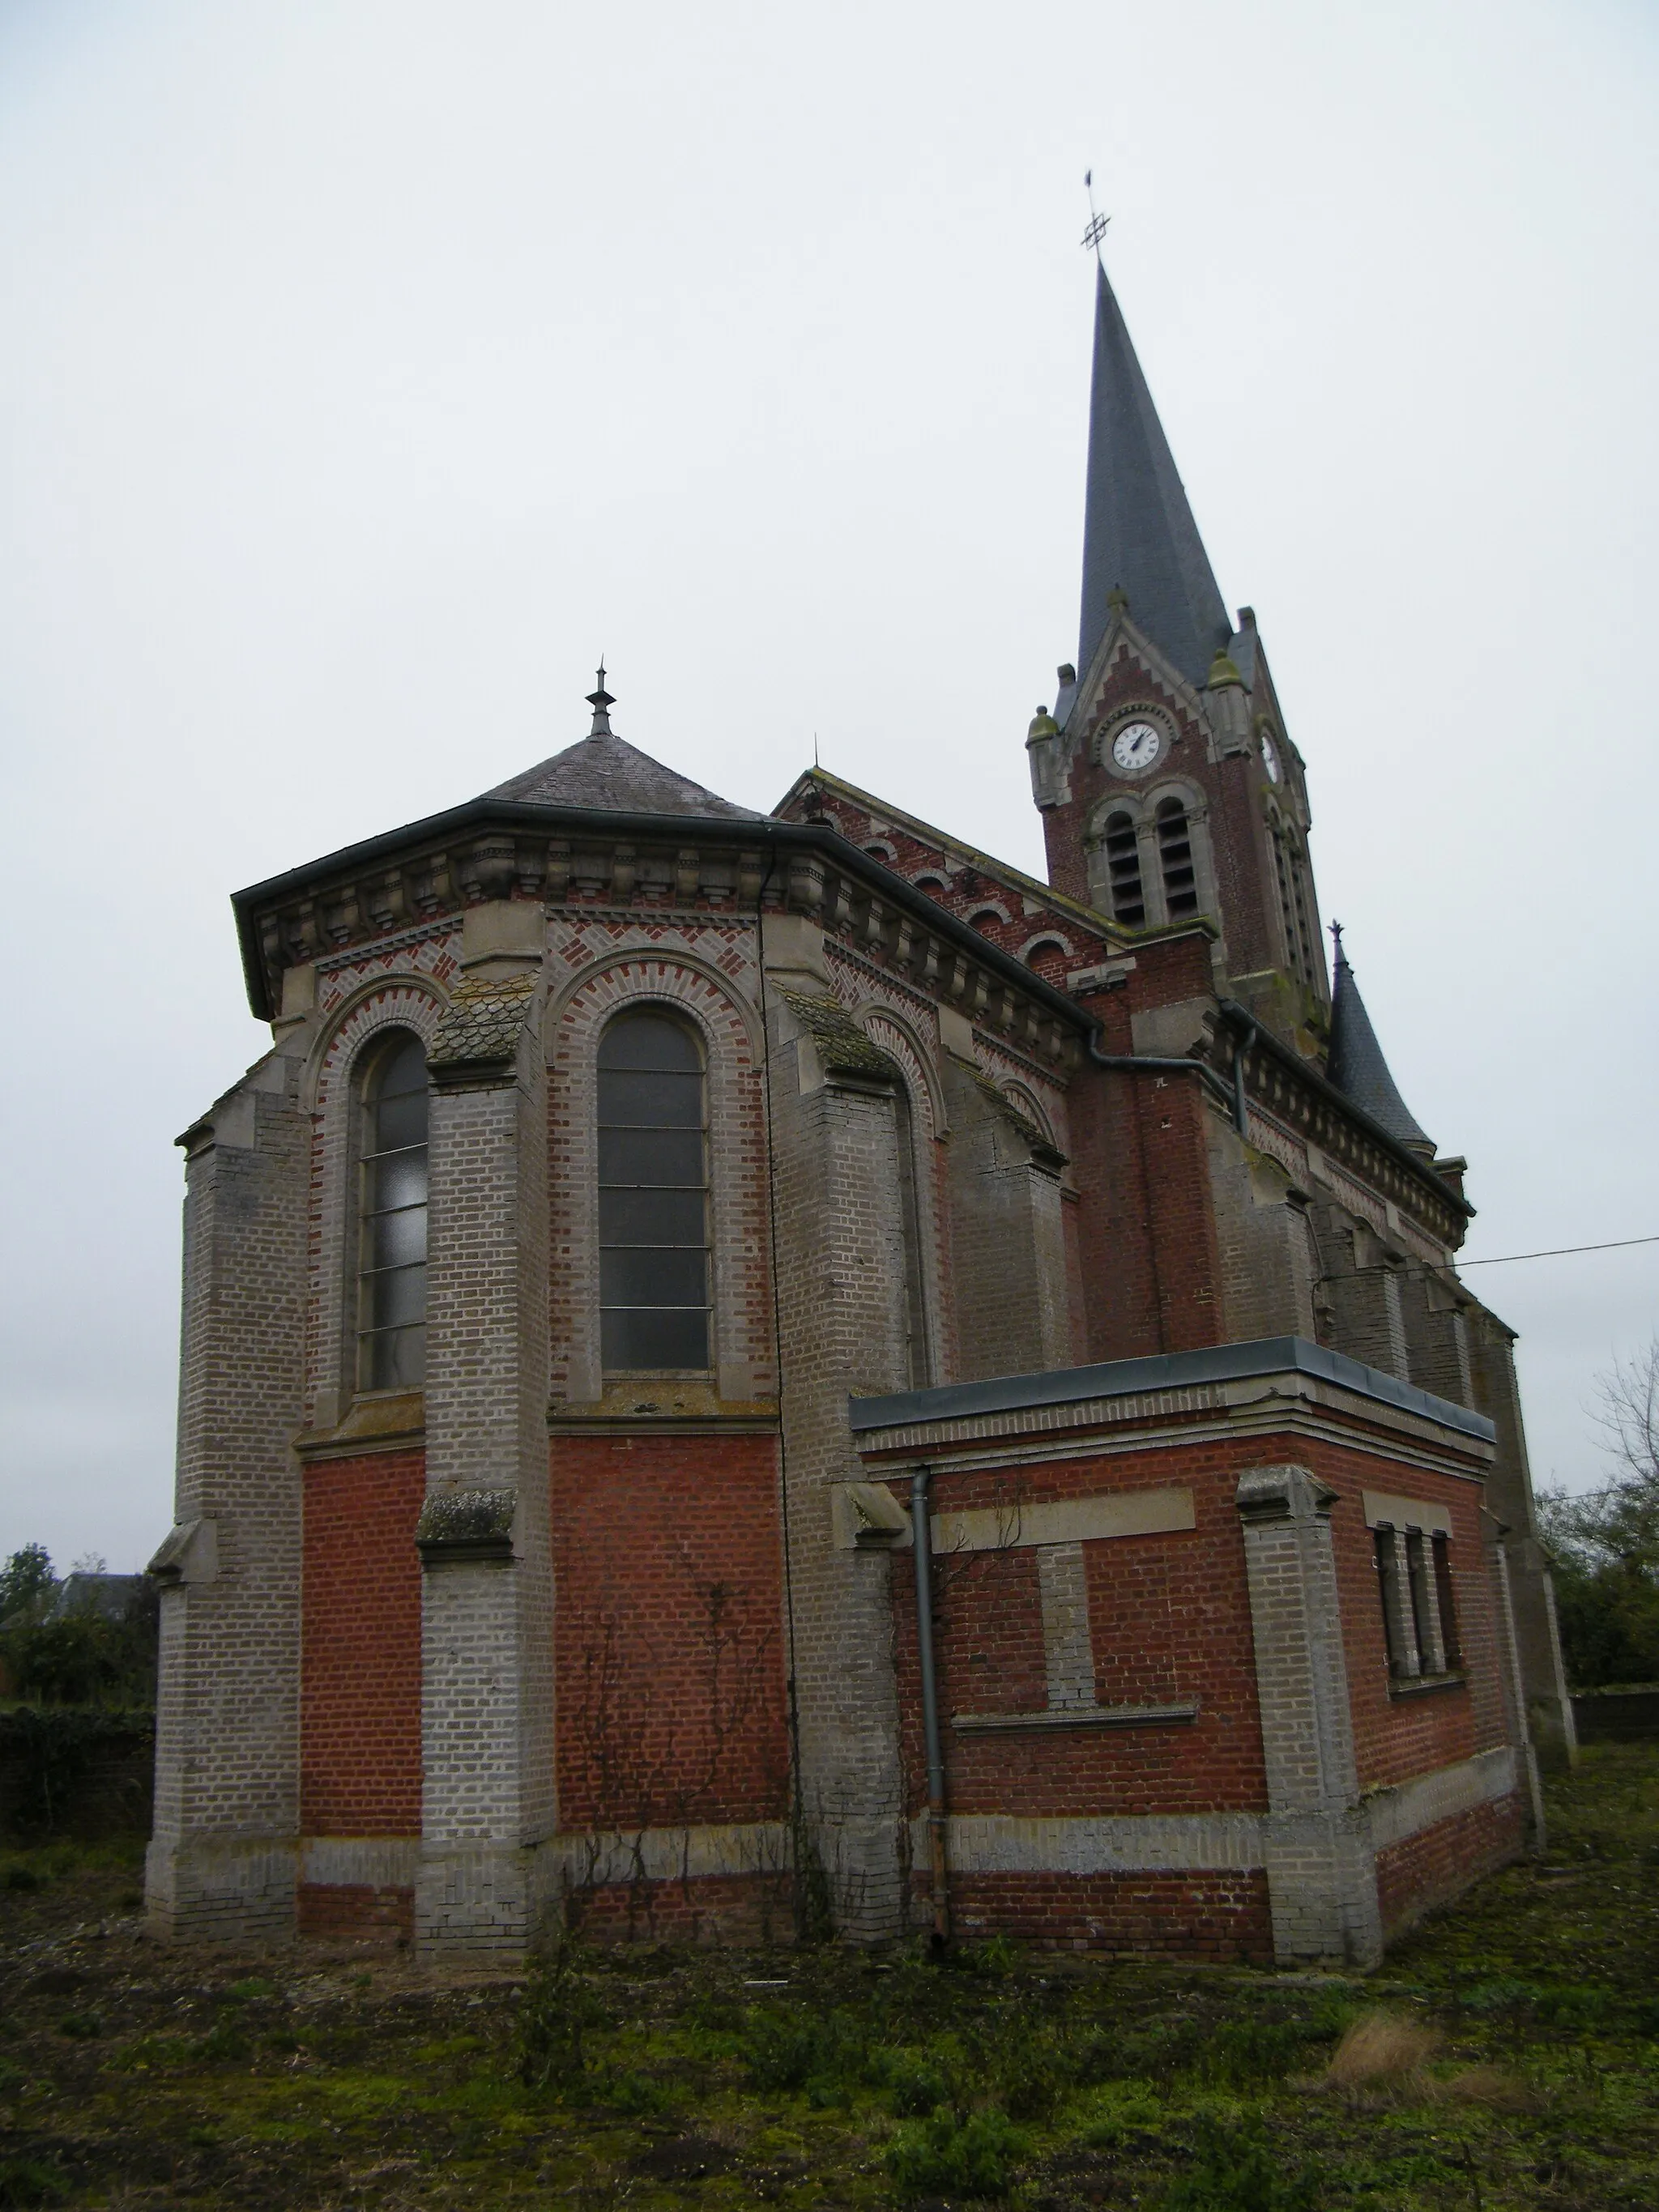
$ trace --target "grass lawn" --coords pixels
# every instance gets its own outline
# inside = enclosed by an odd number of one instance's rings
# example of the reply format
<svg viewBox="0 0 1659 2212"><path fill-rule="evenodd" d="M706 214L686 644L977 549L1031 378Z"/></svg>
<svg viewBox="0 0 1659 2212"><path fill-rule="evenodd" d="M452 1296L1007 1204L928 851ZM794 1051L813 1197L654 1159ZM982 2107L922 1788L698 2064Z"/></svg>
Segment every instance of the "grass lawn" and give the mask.
<svg viewBox="0 0 1659 2212"><path fill-rule="evenodd" d="M939 1966L914 1954L562 1949L529 1974L425 1967L384 1951L307 1947L239 1954L153 1947L138 1931L136 1850L0 1851L0 2205L284 2208L453 2206L925 2208L990 2202L1038 2212L1124 2205L1189 2212L1291 2212L1291 2208L1659 2208L1659 1745L1599 1747L1552 1790L1549 1859L1498 1875L1399 1946L1370 1978L1111 1966L986 1944Z"/></svg>

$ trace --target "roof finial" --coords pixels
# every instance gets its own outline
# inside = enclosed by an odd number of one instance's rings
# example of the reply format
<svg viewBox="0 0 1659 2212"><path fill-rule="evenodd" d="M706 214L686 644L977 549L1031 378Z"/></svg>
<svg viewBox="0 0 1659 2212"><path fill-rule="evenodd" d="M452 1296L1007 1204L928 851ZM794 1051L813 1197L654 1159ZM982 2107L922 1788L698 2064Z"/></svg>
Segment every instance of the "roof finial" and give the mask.
<svg viewBox="0 0 1659 2212"><path fill-rule="evenodd" d="M1092 168L1085 172L1085 181L1089 198L1091 221L1080 242L1085 250L1092 246L1096 252L1097 263L1102 263L1101 245L1110 220L1109 216L1099 213L1096 210L1092 192Z"/></svg>
<svg viewBox="0 0 1659 2212"><path fill-rule="evenodd" d="M1328 927L1334 940L1334 963L1338 966L1346 966L1347 963L1342 943L1343 929L1340 922L1334 920Z"/></svg>
<svg viewBox="0 0 1659 2212"><path fill-rule="evenodd" d="M596 691L585 696L593 709L592 722L589 736L612 735L607 710L614 702L613 695L610 694L605 684L606 672L602 657L597 673L598 680Z"/></svg>

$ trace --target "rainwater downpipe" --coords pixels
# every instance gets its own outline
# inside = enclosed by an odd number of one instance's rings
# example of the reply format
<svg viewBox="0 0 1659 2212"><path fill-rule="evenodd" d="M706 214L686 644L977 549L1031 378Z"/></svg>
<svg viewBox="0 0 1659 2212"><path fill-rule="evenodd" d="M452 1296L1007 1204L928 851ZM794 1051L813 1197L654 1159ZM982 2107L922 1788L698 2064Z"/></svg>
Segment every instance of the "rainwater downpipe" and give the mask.
<svg viewBox="0 0 1659 2212"><path fill-rule="evenodd" d="M918 1645L928 1794L928 1825L933 1924L930 1946L936 1953L944 1950L950 1938L945 1785L939 1727L933 1638L929 1487L933 1468L925 1463L912 1468L911 1512L915 1583Z"/></svg>

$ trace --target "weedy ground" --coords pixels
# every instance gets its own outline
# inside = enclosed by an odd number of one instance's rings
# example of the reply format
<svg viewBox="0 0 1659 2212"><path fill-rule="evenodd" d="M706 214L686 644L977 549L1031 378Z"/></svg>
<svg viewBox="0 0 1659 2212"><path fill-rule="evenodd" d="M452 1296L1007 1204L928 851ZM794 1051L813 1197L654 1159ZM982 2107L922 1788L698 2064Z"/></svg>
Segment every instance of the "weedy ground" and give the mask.
<svg viewBox="0 0 1659 2212"><path fill-rule="evenodd" d="M1607 1746L1552 1790L1549 1857L1500 1873L1414 1933L1368 1978L1112 1966L988 1943L936 1966L917 1953L863 1956L833 1948L734 1954L557 1944L525 1973L433 1970L389 1952L303 1947L245 1954L149 1945L139 1933L137 1850L0 1852L0 2207L363 2208L787 2208L787 2212L902 2206L921 2212L986 2202L1018 2212L1141 2205L1154 2212L1659 2208L1659 1746Z"/></svg>

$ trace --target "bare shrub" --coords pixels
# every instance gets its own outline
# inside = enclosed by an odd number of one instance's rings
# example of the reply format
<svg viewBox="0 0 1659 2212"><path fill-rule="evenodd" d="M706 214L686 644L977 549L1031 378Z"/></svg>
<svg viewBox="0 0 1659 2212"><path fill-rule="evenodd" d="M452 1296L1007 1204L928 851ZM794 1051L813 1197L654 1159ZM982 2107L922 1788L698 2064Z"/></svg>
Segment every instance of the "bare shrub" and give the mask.
<svg viewBox="0 0 1659 2212"><path fill-rule="evenodd" d="M1325 2078L1328 2086L1352 2094L1368 2093L1398 2099L1420 2098L1431 2093L1425 2069L1443 2041L1437 2031L1394 2014L1379 2011L1364 2015L1346 2030L1332 2057Z"/></svg>

